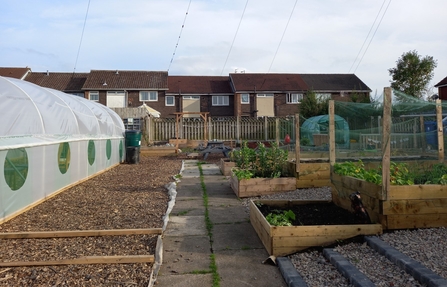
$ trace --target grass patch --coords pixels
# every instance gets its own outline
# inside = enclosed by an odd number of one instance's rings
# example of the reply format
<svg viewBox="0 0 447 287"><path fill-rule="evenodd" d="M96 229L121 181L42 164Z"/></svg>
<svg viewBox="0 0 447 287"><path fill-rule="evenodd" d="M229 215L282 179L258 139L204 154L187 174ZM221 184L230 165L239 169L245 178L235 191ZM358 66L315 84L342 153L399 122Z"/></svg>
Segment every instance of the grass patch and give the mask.
<svg viewBox="0 0 447 287"><path fill-rule="evenodd" d="M200 174L201 185L203 193L203 202L205 209L205 223L210 240L211 246L213 242L213 234L212 232L213 228L213 224L210 218L209 219L208 200L208 196L206 186L204 181L204 177L203 173L202 164L200 161L198 164L198 166ZM213 280L213 287L219 287L220 285L220 277L217 271L217 267L214 253L213 253L211 254L210 255L210 268Z"/></svg>

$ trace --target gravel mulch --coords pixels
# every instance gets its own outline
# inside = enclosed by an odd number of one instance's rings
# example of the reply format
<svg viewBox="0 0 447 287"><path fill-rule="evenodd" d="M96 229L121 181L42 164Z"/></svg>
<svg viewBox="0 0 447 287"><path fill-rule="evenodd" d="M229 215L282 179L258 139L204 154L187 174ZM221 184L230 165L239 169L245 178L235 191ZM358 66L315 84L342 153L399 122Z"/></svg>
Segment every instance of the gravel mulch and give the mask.
<svg viewBox="0 0 447 287"><path fill-rule="evenodd" d="M399 230L386 232L379 238L408 256L424 265L443 278L447 278L447 246L444 241L447 236L447 227L409 230ZM377 286L397 286L401 287L424 286L383 256L375 252L364 243L357 240L348 240L332 248L342 254ZM335 268L332 264L327 261L321 252L322 248L314 248L293 254L288 256L300 274L309 286L353 286ZM243 199L242 204L248 207L248 202L252 199L320 200L331 200L331 195L329 187L318 188L300 189L288 192Z"/></svg>
<svg viewBox="0 0 447 287"><path fill-rule="evenodd" d="M165 185L174 181L173 177L181 171L182 159L176 156L158 157L149 157L141 156L139 164L122 164L95 177L79 184L53 197L24 213L0 225L0 233L13 232L128 229L161 228L169 199ZM35 261L71 259L87 256L142 255L153 255L155 250L157 235L127 235L119 236L83 237L39 239L9 239L0 241L0 257L2 262L19 261ZM138 263L136 264L114 264L68 265L0 268L0 286L148 286L153 263Z"/></svg>

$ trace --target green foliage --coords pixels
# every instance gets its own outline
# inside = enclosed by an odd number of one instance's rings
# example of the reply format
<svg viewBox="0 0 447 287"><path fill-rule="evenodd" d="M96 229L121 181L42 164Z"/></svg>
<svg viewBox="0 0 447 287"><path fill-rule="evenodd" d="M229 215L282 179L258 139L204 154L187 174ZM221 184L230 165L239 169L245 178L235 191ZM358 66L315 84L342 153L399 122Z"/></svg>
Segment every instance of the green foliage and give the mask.
<svg viewBox="0 0 447 287"><path fill-rule="evenodd" d="M245 169L243 169L233 168L232 171L235 176L240 180L245 179L249 179L253 177L254 175L254 174L251 170Z"/></svg>
<svg viewBox="0 0 447 287"><path fill-rule="evenodd" d="M396 67L388 70L390 75L392 77L391 86L392 88L413 96L417 98L422 98L427 91L427 87L434 75L434 70L437 66L437 61L430 56L421 57L415 50L403 53L396 63Z"/></svg>
<svg viewBox="0 0 447 287"><path fill-rule="evenodd" d="M429 169L424 170L424 171L414 175L414 180L415 184L439 184L443 185L447 184L447 166L441 163L439 163L434 165Z"/></svg>
<svg viewBox="0 0 447 287"><path fill-rule="evenodd" d="M265 217L269 224L275 226L291 226L293 221L296 218L294 213L290 210L282 212L278 210L275 210L271 213L270 213Z"/></svg>
<svg viewBox="0 0 447 287"><path fill-rule="evenodd" d="M447 166L443 164L437 164L426 170L420 170L415 168L412 170L409 169L407 164L391 162L390 165L390 183L393 185L402 185L425 184L439 184L443 185L447 184ZM360 160L357 162L352 162L336 163L334 166L334 172L341 175L350 176L365 180L379 185L382 184L382 172L381 168L377 169L366 170L362 161Z"/></svg>
<svg viewBox="0 0 447 287"><path fill-rule="evenodd" d="M301 102L300 109L300 115L301 115L305 118L309 118L315 116L324 114L328 114L328 112L329 100L322 100L318 99L316 94L313 90L309 90L306 94L306 95Z"/></svg>
<svg viewBox="0 0 447 287"><path fill-rule="evenodd" d="M255 177L276 178L281 176L283 169L287 162L287 158L288 154L287 150L280 149L277 144L273 142L270 148L268 148L262 143L258 143L258 148L255 150L248 147L247 142L243 142L241 149L233 152L232 157L238 169L233 169L233 173L240 179L247 179Z"/></svg>
<svg viewBox="0 0 447 287"><path fill-rule="evenodd" d="M302 137L300 140L300 145L305 146L309 146L310 144L310 139L306 137Z"/></svg>

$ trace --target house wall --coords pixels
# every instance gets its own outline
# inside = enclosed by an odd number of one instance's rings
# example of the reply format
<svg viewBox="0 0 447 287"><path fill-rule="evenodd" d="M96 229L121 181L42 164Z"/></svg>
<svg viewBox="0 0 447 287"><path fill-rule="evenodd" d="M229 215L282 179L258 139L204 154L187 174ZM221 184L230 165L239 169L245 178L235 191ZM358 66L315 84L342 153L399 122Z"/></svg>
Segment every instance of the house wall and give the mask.
<svg viewBox="0 0 447 287"><path fill-rule="evenodd" d="M286 101L286 94L275 94L274 98L275 112L275 116L278 117L282 117L296 114L297 113L299 108L299 104L288 104Z"/></svg>
<svg viewBox="0 0 447 287"><path fill-rule="evenodd" d="M443 100L447 100L447 86L443 86L445 87L438 87L438 93L439 99Z"/></svg>
<svg viewBox="0 0 447 287"><path fill-rule="evenodd" d="M229 105L227 106L213 106L212 103L212 96L201 96L200 101L201 108L201 112L208 112L214 117L231 116L235 116L234 112L235 108L234 106L235 102L234 100L234 96L230 95L229 98Z"/></svg>

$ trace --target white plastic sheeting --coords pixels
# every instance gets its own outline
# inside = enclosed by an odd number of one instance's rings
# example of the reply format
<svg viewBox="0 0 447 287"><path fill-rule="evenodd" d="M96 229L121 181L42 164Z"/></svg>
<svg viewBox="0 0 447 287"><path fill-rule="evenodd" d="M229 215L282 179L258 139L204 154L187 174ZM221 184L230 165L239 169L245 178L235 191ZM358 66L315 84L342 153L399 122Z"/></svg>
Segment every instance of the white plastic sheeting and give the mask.
<svg viewBox="0 0 447 287"><path fill-rule="evenodd" d="M103 105L72 95L65 94L59 91L40 87L28 82L11 78L0 77L0 223L11 218L32 206L47 199L68 187L123 162L124 158L124 124L116 113Z"/></svg>
<svg viewBox="0 0 447 287"><path fill-rule="evenodd" d="M0 77L0 116L2 123L0 127L0 149L16 148L18 146L27 146L88 139L122 138L124 133L124 125L119 116L112 110L98 103L79 97L71 95L55 90L41 87L25 81L12 78Z"/></svg>

